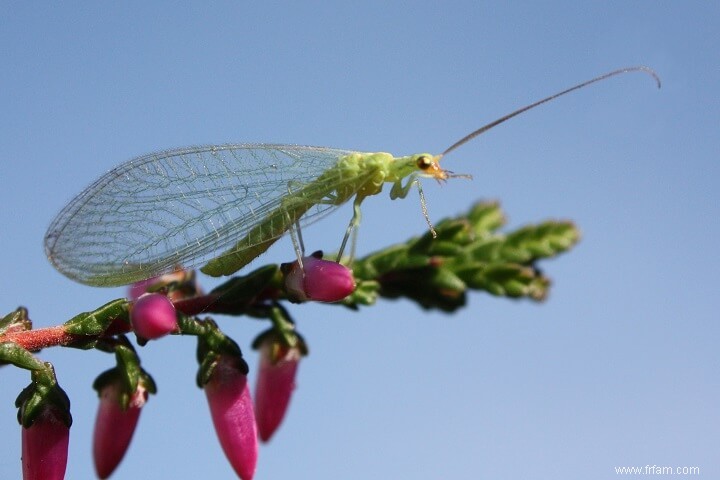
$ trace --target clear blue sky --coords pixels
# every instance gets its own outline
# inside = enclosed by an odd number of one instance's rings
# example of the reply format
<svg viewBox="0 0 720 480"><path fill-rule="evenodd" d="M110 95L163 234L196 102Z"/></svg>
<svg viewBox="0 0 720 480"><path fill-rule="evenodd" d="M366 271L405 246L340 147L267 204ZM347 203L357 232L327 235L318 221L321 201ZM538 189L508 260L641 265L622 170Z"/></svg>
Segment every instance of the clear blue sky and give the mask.
<svg viewBox="0 0 720 480"><path fill-rule="evenodd" d="M155 150L197 144L235 142L283 142L396 153L439 152L469 131L522 105L605 71L638 63L653 66L664 80L661 91L644 75L623 76L562 99L505 124L447 157L445 166L476 178L424 186L433 219L461 212L479 198L500 199L514 227L548 218L571 218L583 229L583 240L576 250L543 266L555 282L547 303L540 305L472 294L467 308L452 316L424 312L406 301L384 302L356 313L325 305L290 308L313 351L301 366L291 413L273 441L261 449L257 479L613 479L615 465L699 466L704 478L720 478L720 406L718 298L720 67L720 6L715 2L397 2L377 2L290 2L259 6L241 2L162 3L0 4L0 309L4 313L24 304L37 326L54 325L123 294L122 290L95 289L76 284L56 273L44 257L41 240L49 223L62 206L94 179L122 161ZM172 337L142 348L144 364L159 384L159 393L145 408L130 452L113 478L233 478L211 428L204 394L194 386L194 340ZM90 442L97 400L90 384L98 373L112 365L111 355L55 348L40 355L56 365L60 382L72 398L74 419L67 478L91 478ZM385 195L366 201L358 251L360 255L426 230L415 195L394 203ZM20 434L12 402L28 380L26 373L5 366L0 390L1 478L19 478ZM350 212L345 209L305 232L313 248L336 249ZM243 348L253 371L257 360L247 345L264 326L245 319L217 318ZM289 242L278 243L258 264L293 259Z"/></svg>

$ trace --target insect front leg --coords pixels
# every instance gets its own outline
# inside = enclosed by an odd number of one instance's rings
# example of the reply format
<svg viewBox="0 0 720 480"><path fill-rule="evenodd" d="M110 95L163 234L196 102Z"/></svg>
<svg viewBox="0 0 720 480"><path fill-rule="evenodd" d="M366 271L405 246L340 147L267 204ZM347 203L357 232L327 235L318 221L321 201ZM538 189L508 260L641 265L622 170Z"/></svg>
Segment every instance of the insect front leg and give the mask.
<svg viewBox="0 0 720 480"><path fill-rule="evenodd" d="M428 213L425 198L421 184L418 178L414 176L411 176L403 187L401 180L399 180L393 184L390 193L390 198L393 200L398 198L403 199L405 198L413 186L417 186L420 199L422 213L427 223L433 238L437 237L437 234L431 221Z"/></svg>
<svg viewBox="0 0 720 480"><path fill-rule="evenodd" d="M419 186L419 182L416 176L411 176L403 187L402 183L402 179L397 180L393 185L390 191L390 196L391 200L398 199L396 198L404 199L407 195L411 188L415 185Z"/></svg>

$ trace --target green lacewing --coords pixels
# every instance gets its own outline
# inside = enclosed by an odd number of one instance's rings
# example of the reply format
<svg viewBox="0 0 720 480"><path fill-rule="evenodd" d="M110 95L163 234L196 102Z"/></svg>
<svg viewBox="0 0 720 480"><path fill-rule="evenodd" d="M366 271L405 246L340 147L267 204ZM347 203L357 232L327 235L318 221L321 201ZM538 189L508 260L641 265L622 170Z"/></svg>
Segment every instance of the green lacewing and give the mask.
<svg viewBox="0 0 720 480"><path fill-rule="evenodd" d="M386 182L391 184L390 199L404 198L414 185L419 189L423 214L432 230L419 180L427 177L440 181L468 175L456 175L440 166L443 156L488 130L526 111L593 83L627 72L643 72L653 77L659 88L661 80L651 68L638 66L616 70L584 82L514 111L466 135L438 155L423 153L398 157L382 152L369 153L321 147L273 144L238 144L191 147L153 153L127 161L101 177L72 200L52 222L45 237L45 250L49 260L61 273L78 282L96 286L119 286L139 281L178 269L202 266L201 271L212 276L229 275L240 269L266 250L286 232L312 223L346 202L353 200L353 215L340 247L341 252L360 221L360 205L366 197L379 194Z"/></svg>

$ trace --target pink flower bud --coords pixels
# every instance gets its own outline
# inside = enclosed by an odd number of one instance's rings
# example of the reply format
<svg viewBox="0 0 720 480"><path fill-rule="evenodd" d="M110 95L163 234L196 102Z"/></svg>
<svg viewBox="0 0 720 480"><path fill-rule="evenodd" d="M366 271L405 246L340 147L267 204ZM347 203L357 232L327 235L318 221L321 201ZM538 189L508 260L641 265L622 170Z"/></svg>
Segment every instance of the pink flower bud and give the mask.
<svg viewBox="0 0 720 480"><path fill-rule="evenodd" d="M285 282L286 289L291 296L300 301L312 300L322 302L339 302L355 290L355 283L352 270L339 263L325 260L314 255L302 258L303 268L300 267L297 261L290 264L285 264L284 268L286 273Z"/></svg>
<svg viewBox="0 0 720 480"><path fill-rule="evenodd" d="M49 406L39 415L35 419L32 425L27 428L22 427L21 439L22 443L22 467L24 480L63 480L66 470L69 439L69 428L55 407Z"/></svg>
<svg viewBox="0 0 720 480"><path fill-rule="evenodd" d="M251 396L248 388L246 375L238 369L237 360L229 355L221 355L217 363L204 387L216 433L225 454L236 473L243 480L251 480L255 472L258 452L257 435Z"/></svg>
<svg viewBox="0 0 720 480"><path fill-rule="evenodd" d="M104 479L109 477L124 457L133 435L139 418L140 412L148 397L148 391L140 385L130 399L126 409L122 408L122 389L118 383L108 383L100 392L100 402L97 414L93 438L93 456L96 472L99 478Z"/></svg>
<svg viewBox="0 0 720 480"><path fill-rule="evenodd" d="M135 301L130 314L130 318L132 326L137 335L145 339L156 339L173 332L177 327L175 307L166 296L159 294L145 294Z"/></svg>
<svg viewBox="0 0 720 480"><path fill-rule="evenodd" d="M255 417L260 438L265 442L269 440L282 421L289 404L292 393L295 387L295 379L299 361L302 355L298 347L290 348L268 339L263 342L260 348L260 363L255 395Z"/></svg>

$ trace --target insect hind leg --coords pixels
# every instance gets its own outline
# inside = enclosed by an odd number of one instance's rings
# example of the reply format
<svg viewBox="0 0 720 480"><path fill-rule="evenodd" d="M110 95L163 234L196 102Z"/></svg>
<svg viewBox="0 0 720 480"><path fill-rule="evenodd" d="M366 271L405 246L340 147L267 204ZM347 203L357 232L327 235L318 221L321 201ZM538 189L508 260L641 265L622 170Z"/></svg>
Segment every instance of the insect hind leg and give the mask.
<svg viewBox="0 0 720 480"><path fill-rule="evenodd" d="M340 262L349 238L352 236L351 249L351 257L348 263L352 263L354 258L356 241L357 239L357 227L359 226L361 218L361 210L360 206L364 197L355 196L356 197L353 203L353 215L350 221L338 252L337 258L336 262Z"/></svg>
<svg viewBox="0 0 720 480"><path fill-rule="evenodd" d="M298 219L293 222L288 214L286 214L287 219L290 224L289 232L293 246L295 250L299 266L303 270L303 263L302 259L305 254L305 247L302 235L300 224ZM294 193L292 189L293 185L299 183L292 180L288 182L288 194L291 195Z"/></svg>
<svg viewBox="0 0 720 480"><path fill-rule="evenodd" d="M291 240L296 254L299 267L303 270L303 263L302 259L305 254L305 249L299 224L298 222L295 222L289 229Z"/></svg>

